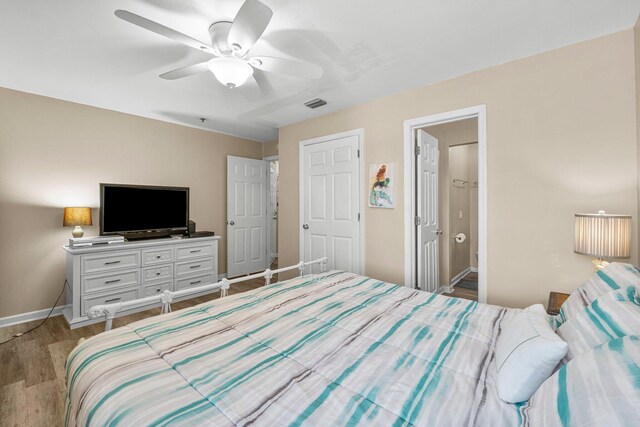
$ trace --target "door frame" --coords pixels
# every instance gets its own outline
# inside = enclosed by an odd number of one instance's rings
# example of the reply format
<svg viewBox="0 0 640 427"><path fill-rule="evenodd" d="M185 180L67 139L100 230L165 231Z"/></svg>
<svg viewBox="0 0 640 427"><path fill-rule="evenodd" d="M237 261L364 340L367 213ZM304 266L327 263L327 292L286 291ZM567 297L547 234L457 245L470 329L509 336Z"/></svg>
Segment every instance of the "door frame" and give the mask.
<svg viewBox="0 0 640 427"><path fill-rule="evenodd" d="M304 163L303 150L305 146L328 142L337 139L353 136L357 136L359 153L358 164L358 183L360 191L359 198L359 211L360 215L359 226L359 254L360 258L358 274L364 274L364 264L365 246L364 242L365 203L365 197L363 197L364 183L364 128L351 130L310 139L299 141L299 221L298 227L299 233L299 259L304 262L304 233L300 231L304 220Z"/></svg>
<svg viewBox="0 0 640 427"><path fill-rule="evenodd" d="M488 257L487 244L487 147L486 124L486 104L425 116L404 121L404 260L404 282L405 286L413 287L416 281L416 241L417 235L414 224L416 212L416 202L415 197L416 191L415 172L416 168L414 151L415 141L415 131L420 128L473 118L477 118L478 123L478 250L480 255L478 262L478 302L487 303L487 261Z"/></svg>
<svg viewBox="0 0 640 427"><path fill-rule="evenodd" d="M271 243L270 239L271 233L271 222L268 216L267 221L267 233L266 244L267 242L266 252L267 260L270 260L270 251L269 253ZM269 179L269 185L266 186L266 190L267 194L266 196L267 204L267 210L270 205L271 200L270 183ZM271 156L263 157L262 160L269 162L279 160L279 155L275 155ZM267 168L267 173L269 176L269 168ZM276 251L276 257L278 257L278 253ZM266 268L270 268L269 264ZM276 241L277 239L277 233L276 235Z"/></svg>

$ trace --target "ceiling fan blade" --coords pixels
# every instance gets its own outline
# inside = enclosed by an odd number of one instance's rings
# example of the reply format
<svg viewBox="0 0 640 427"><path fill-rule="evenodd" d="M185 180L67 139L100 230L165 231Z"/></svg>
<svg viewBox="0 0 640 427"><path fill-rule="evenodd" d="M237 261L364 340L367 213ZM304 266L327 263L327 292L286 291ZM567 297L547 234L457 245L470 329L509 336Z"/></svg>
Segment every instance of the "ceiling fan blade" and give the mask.
<svg viewBox="0 0 640 427"><path fill-rule="evenodd" d="M213 54L214 54L212 47L202 42L177 31L153 21L125 10L118 9L113 13L121 19L145 29L196 49Z"/></svg>
<svg viewBox="0 0 640 427"><path fill-rule="evenodd" d="M295 60L263 56L253 57L248 62L256 68L264 71L276 73L307 79L318 79L323 76L324 70L320 66L306 62L299 61Z"/></svg>
<svg viewBox="0 0 640 427"><path fill-rule="evenodd" d="M257 101L262 97L263 93L262 89L260 85L254 76L250 76L247 80L243 85L238 88L241 94L249 101Z"/></svg>
<svg viewBox="0 0 640 427"><path fill-rule="evenodd" d="M228 35L228 43L235 51L243 55L247 53L260 37L270 22L273 12L269 7L257 0L246 0L238 12L234 20Z"/></svg>
<svg viewBox="0 0 640 427"><path fill-rule="evenodd" d="M164 73L159 76L160 77L167 80L173 80L178 79L202 72L208 71L208 61L200 63L183 67Z"/></svg>

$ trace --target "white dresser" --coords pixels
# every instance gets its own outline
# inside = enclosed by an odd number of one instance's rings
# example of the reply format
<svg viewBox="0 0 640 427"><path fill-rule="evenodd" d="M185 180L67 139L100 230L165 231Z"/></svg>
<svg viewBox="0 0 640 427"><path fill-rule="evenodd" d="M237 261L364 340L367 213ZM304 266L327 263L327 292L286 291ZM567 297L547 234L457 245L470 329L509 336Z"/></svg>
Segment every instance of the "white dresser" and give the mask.
<svg viewBox="0 0 640 427"><path fill-rule="evenodd" d="M91 320L86 315L87 310L94 305L109 304L146 297L168 290L173 291L218 282L218 244L219 236L194 238L175 238L137 241L114 245L79 248L63 247L67 254L67 278L69 286L66 295L67 306L62 313L72 329L98 322L104 319ZM126 314L151 308L147 306L122 312L118 315Z"/></svg>

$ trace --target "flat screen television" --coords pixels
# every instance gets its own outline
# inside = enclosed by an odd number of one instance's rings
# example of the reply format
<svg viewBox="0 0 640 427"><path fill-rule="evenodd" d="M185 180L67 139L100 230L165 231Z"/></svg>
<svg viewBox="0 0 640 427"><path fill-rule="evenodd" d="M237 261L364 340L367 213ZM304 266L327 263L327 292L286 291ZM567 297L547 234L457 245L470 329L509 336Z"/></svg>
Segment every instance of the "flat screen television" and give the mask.
<svg viewBox="0 0 640 427"><path fill-rule="evenodd" d="M188 230L189 214L189 188L182 187L149 186L135 185L111 184L100 183L100 235L123 235L127 238L147 238L164 236Z"/></svg>

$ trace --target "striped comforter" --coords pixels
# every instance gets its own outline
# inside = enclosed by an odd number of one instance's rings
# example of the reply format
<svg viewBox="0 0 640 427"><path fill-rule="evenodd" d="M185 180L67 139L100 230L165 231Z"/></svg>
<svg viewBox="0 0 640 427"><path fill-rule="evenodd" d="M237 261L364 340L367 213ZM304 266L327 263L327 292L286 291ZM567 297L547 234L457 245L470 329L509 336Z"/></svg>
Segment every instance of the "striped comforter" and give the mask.
<svg viewBox="0 0 640 427"><path fill-rule="evenodd" d="M316 425L410 426L517 425L521 422L518 407L499 400L495 386L494 344L502 320L513 315L514 310L421 292L349 273L331 272L298 278L134 323L88 339L71 352L67 364L67 384L66 425L123 426L163 425Z"/></svg>

